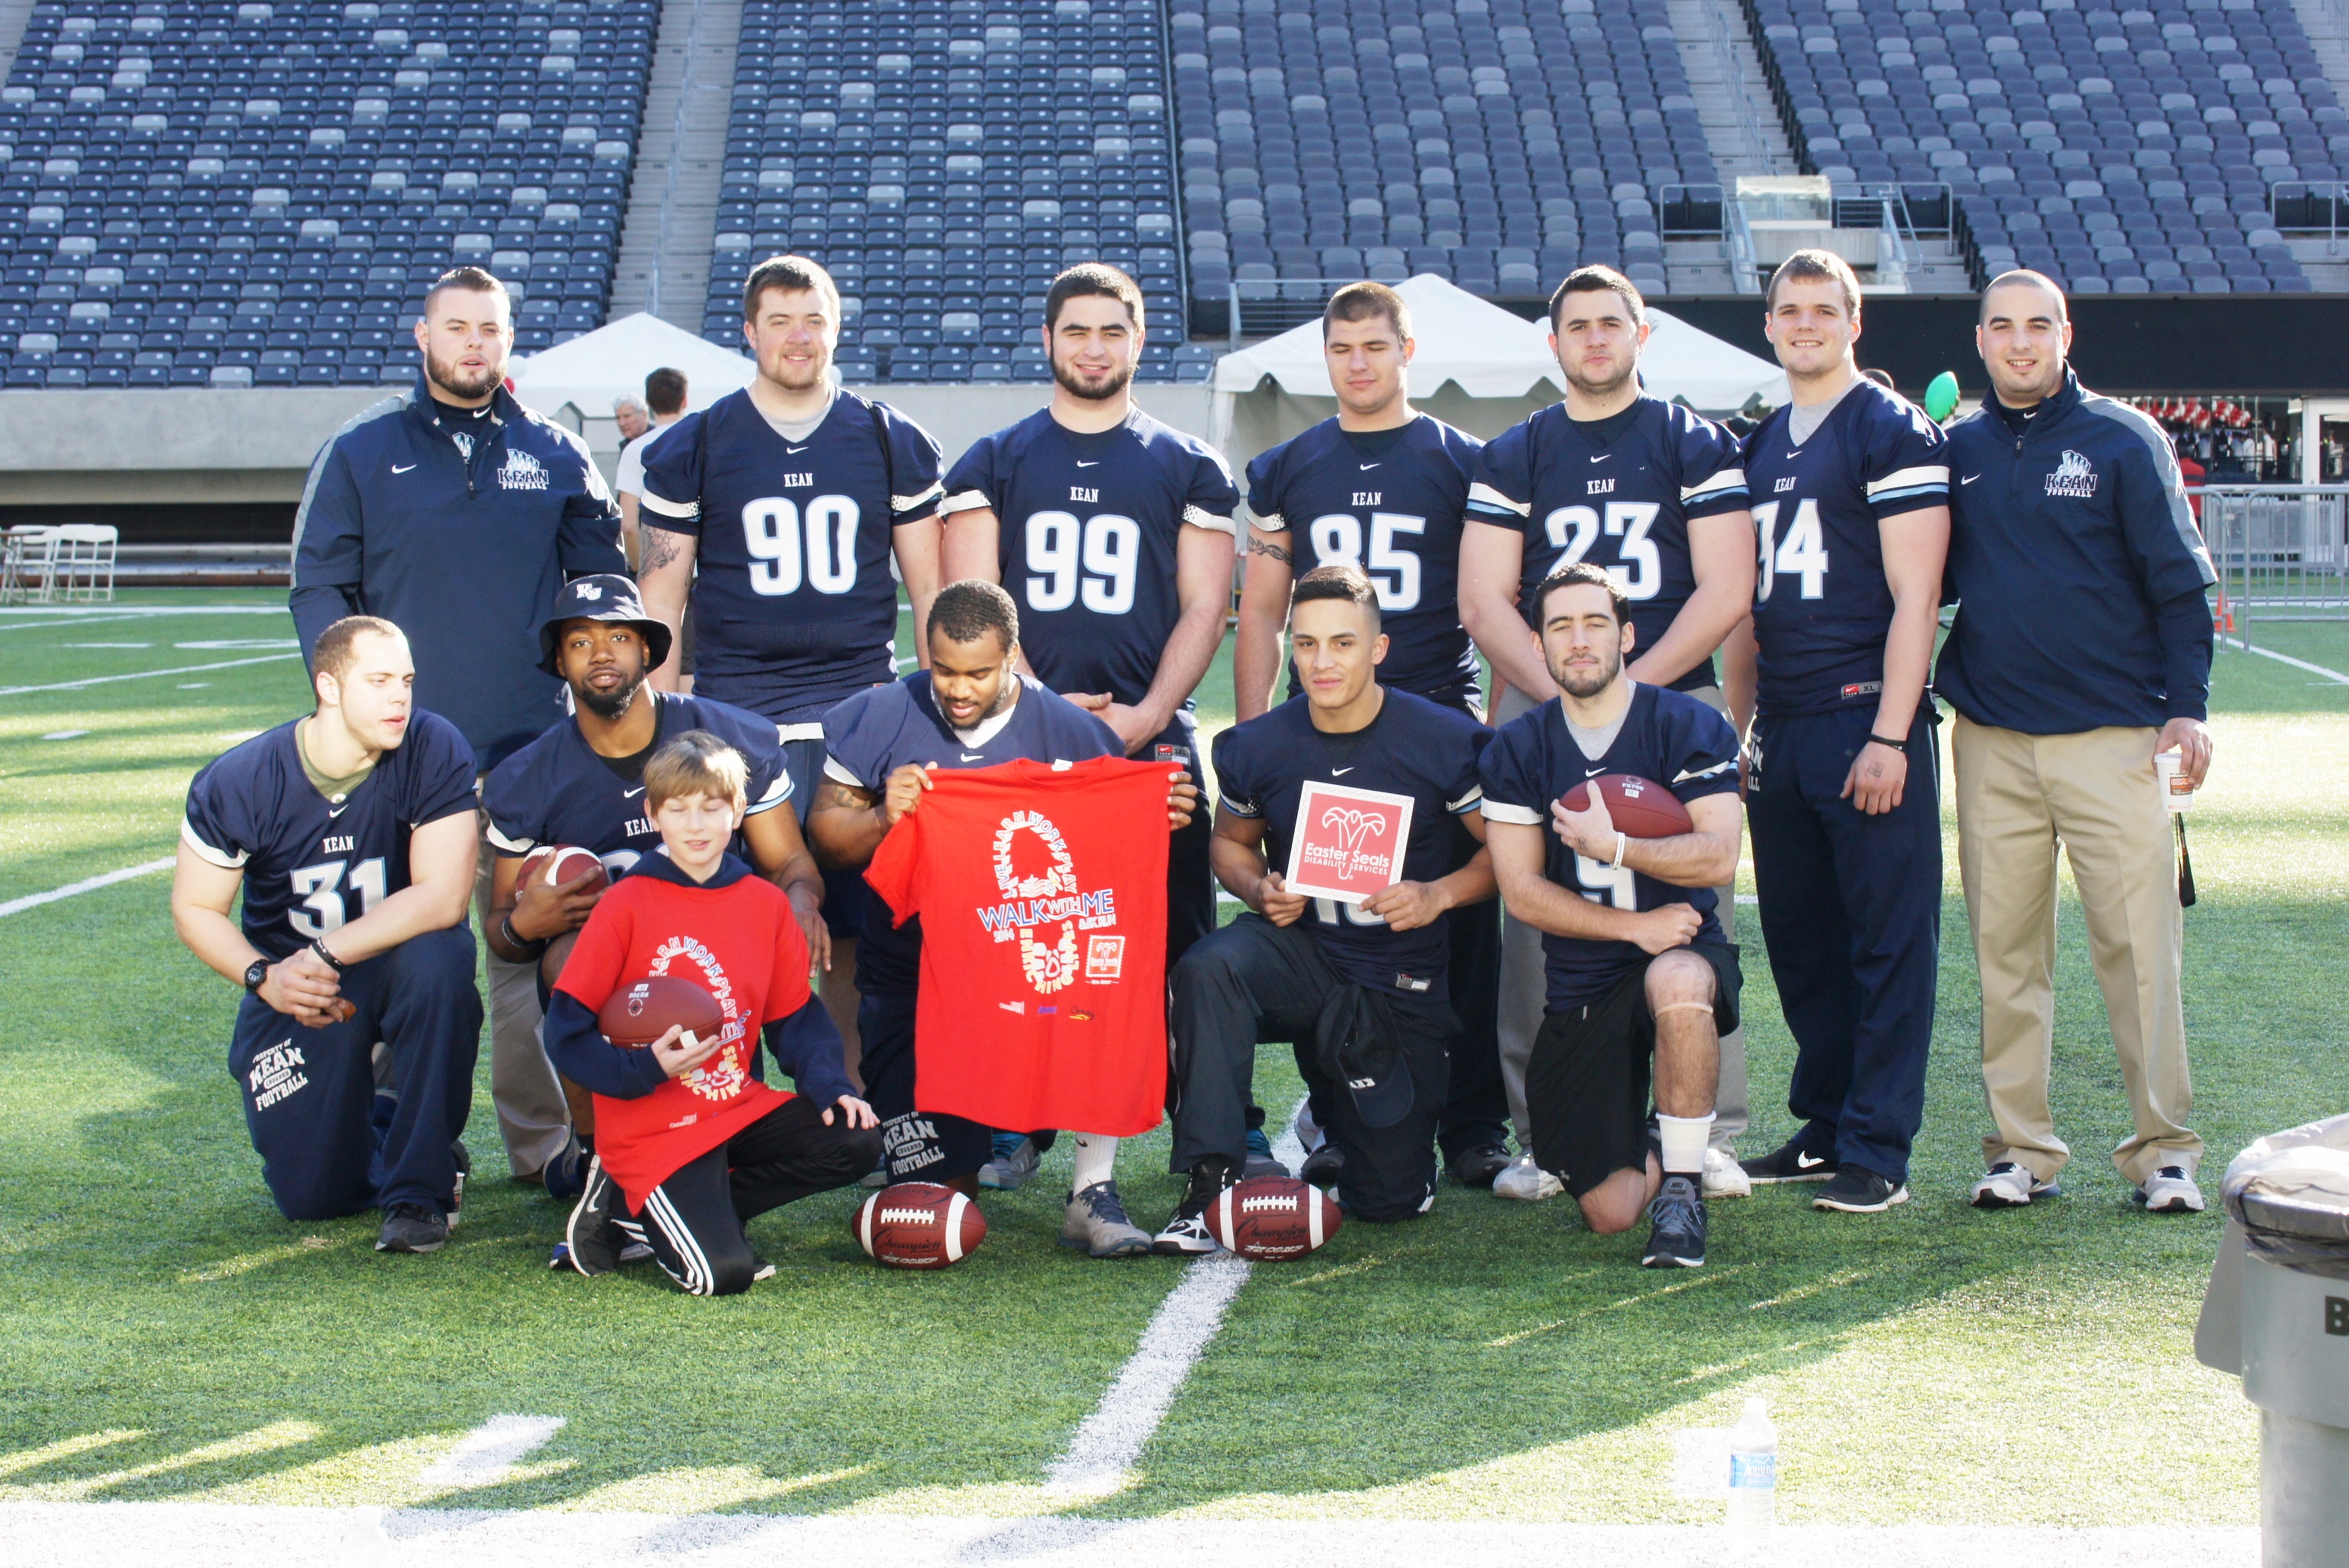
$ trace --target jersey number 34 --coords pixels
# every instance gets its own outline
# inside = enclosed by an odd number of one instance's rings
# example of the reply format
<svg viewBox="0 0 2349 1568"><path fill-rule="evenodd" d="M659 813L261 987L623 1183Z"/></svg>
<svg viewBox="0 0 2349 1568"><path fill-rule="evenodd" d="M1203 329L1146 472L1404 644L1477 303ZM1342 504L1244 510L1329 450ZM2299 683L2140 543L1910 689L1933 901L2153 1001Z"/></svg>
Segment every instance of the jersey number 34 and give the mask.
<svg viewBox="0 0 2349 1568"><path fill-rule="evenodd" d="M1807 601L1822 598L1829 561L1816 500L1800 500L1782 541L1775 538L1782 503L1775 500L1755 505L1752 510L1759 538L1756 603L1769 600L1778 573L1800 577L1800 597Z"/></svg>

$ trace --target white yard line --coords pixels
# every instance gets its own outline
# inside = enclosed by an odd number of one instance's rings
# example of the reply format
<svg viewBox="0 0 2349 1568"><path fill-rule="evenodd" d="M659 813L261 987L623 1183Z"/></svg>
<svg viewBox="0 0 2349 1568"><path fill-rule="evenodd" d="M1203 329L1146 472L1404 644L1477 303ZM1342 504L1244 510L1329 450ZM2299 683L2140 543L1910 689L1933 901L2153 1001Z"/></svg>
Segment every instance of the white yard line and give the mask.
<svg viewBox="0 0 2349 1568"><path fill-rule="evenodd" d="M300 657L298 649L238 659L119 675L103 676L57 683L0 687L0 696L87 687L98 685L215 670Z"/></svg>
<svg viewBox="0 0 2349 1568"><path fill-rule="evenodd" d="M419 1474L419 1480L426 1486L467 1489L500 1484L510 1479L516 1462L551 1439L566 1424L565 1418L506 1414L496 1416L467 1434L450 1452Z"/></svg>
<svg viewBox="0 0 2349 1568"><path fill-rule="evenodd" d="M2261 655L2340 684L2349 685L2349 675L2267 648L2247 645L2240 639L2229 637L2220 639L2230 646Z"/></svg>
<svg viewBox="0 0 2349 1568"><path fill-rule="evenodd" d="M1195 1261L1153 1316L1136 1349L1061 1454L1047 1470L1046 1491L1079 1498L1111 1494L1126 1485L1133 1465L1162 1422L1175 1396L1219 1328L1229 1305L1251 1274L1250 1264L1221 1252ZM1275 1156L1293 1171L1301 1166L1306 1153L1295 1132L1293 1112L1274 1148Z"/></svg>
<svg viewBox="0 0 2349 1568"><path fill-rule="evenodd" d="M0 606L0 618L26 618L36 623L60 624L63 617L101 614L111 617L171 616L198 614L290 614L286 604L134 605L130 604L98 605L80 603L70 605Z"/></svg>
<svg viewBox="0 0 2349 1568"><path fill-rule="evenodd" d="M34 620L19 620L11 624L0 625L0 632L27 629L45 629L86 624L114 623L135 620L137 616L117 613L98 615L88 615L59 619Z"/></svg>
<svg viewBox="0 0 2349 1568"><path fill-rule="evenodd" d="M168 856L91 877L46 892L24 896L0 903L0 918L91 891L170 869L176 864L175 857Z"/></svg>

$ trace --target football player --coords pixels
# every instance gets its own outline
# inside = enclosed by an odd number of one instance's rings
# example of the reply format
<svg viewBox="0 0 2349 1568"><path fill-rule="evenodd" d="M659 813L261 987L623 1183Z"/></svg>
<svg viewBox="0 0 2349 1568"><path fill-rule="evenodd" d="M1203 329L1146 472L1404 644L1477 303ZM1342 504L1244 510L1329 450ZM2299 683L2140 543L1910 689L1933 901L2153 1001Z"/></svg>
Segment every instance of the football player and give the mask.
<svg viewBox="0 0 2349 1568"><path fill-rule="evenodd" d="M827 717L827 771L809 819L810 835L826 862L862 869L898 819L917 809L931 769L985 768L1022 758L1064 764L1125 753L1125 743L1107 722L1019 672L1021 619L1010 596L992 583L973 580L949 584L934 598L926 628L928 669L851 696ZM932 1181L971 1192L992 1149L989 1130L960 1118L916 1111L915 1038L921 937L917 918L897 928L877 899L868 903L856 971L867 1097L880 1119L891 1181ZM1061 1235L1096 1258L1146 1254L1152 1239L1127 1218L1113 1179L1117 1138L1075 1134L1075 1174ZM1170 794L1170 819L1178 831L1191 822L1197 790L1185 771Z"/></svg>
<svg viewBox="0 0 2349 1568"><path fill-rule="evenodd" d="M895 679L898 590L889 567L893 557L919 624L939 581L939 449L927 433L895 410L837 387L830 372L842 319L838 288L820 264L788 255L760 263L744 284L744 337L760 368L750 385L679 419L647 449L640 498L641 578L647 608L676 631L691 597L698 694L752 711L781 727L802 820L823 768L823 714L849 693ZM826 882L835 968L823 980L823 993L854 1052L854 997L848 977L864 889L844 873ZM652 676L657 689L678 688L675 648Z"/></svg>
<svg viewBox="0 0 2349 1568"><path fill-rule="evenodd" d="M351 615L325 627L313 645L314 712L240 744L207 766L190 785L171 903L179 938L215 972L244 986L229 1057L267 1186L288 1220L320 1220L380 1207L379 1252L429 1253L443 1246L460 1193L460 1161L482 1016L467 908L475 878L474 752L453 724L411 705L415 671L405 635L388 620ZM378 1041L388 1048L393 1098L380 1106L372 1057Z"/></svg>
<svg viewBox="0 0 2349 1568"><path fill-rule="evenodd" d="M1236 709L1243 723L1268 710L1295 573L1340 563L1364 568L1375 588L1389 652L1377 669L1380 686L1414 694L1485 721L1480 666L1458 613L1457 572L1464 503L1481 442L1411 407L1406 368L1415 350L1407 303L1385 284L1364 281L1337 291L1323 313L1324 356L1340 406L1336 417L1258 456L1247 469L1247 500L1252 517L1235 646ZM1451 1171L1464 1184L1487 1186L1511 1164L1506 1148L1507 1105L1498 1060L1495 1015L1499 985L1500 905L1487 900L1451 913L1450 1000L1465 1031L1451 1063L1452 1097L1438 1136ZM1338 1150L1322 1145L1309 1113L1299 1125L1316 1179L1326 1179ZM1462 830L1454 833L1454 856L1464 865L1480 849ZM1286 687L1292 698L1303 689L1293 671Z"/></svg>
<svg viewBox="0 0 2349 1568"><path fill-rule="evenodd" d="M1731 640L1728 685L1733 709L1748 738L1744 762L1761 924L1786 1021L1799 1048L1788 1103L1803 1125L1779 1150L1744 1164L1754 1181L1825 1181L1815 1208L1870 1213L1904 1202L1910 1148L1920 1123L1935 1002L1942 877L1933 707L1925 697L1950 531L1948 465L1941 429L1918 407L1858 374L1852 356L1860 331L1859 285L1847 263L1827 252L1804 249L1779 265L1766 296L1765 328L1790 382L1794 401L1763 421L1745 444L1759 564L1751 631Z"/></svg>
<svg viewBox="0 0 2349 1568"><path fill-rule="evenodd" d="M1648 1267L1702 1266L1708 1230L1702 1185L1719 1070L1719 1038L1737 1026L1740 977L1736 951L1721 932L1716 889L1734 871L1742 839L1734 735L1726 720L1692 695L1632 678L1626 667L1639 634L1621 583L1596 562L1560 564L1529 597L1542 625L1535 641L1558 695L1501 728L1484 756L1484 805L1494 866L1512 918L1543 933L1544 1016L1524 1080L1534 1160L1576 1199L1594 1233L1619 1233L1649 1213ZM1663 786L1686 807L1692 830L1666 838L1630 838L1616 828L1604 798L1591 790L1586 810L1569 810L1563 798L1588 778L1620 773Z"/></svg>
<svg viewBox="0 0 2349 1568"><path fill-rule="evenodd" d="M1641 391L1637 364L1651 330L1639 290L1618 272L1593 264L1570 273L1550 300L1551 346L1566 378L1567 395L1484 448L1469 498L1461 559L1461 616L1508 690L1495 700L1494 722L1505 725L1549 697L1554 686L1531 636L1533 591L1557 564L1586 559L1608 567L1624 585L1638 641L1631 678L1686 692L1725 712L1711 655L1747 613L1754 573L1748 496L1737 438L1691 411ZM1538 933L1519 928L1504 931L1499 1032L1502 1067L1524 1143L1524 1070L1541 1017ZM1722 1043L1722 1106L1703 1177L1709 1196L1739 1196L1748 1190L1730 1142L1747 1124L1743 1036L1733 1031ZM1539 1201L1560 1190L1529 1158L1495 1181L1496 1195ZM1716 903L1725 939L1733 935L1733 900L1725 885Z"/></svg>
<svg viewBox="0 0 2349 1568"><path fill-rule="evenodd" d="M1359 566L1340 562L1307 572L1294 590L1288 636L1303 695L1217 736L1214 752L1220 800L1214 841L1216 876L1248 911L1192 947L1171 977L1175 1168L1190 1186L1154 1248L1178 1255L1216 1250L1205 1219L1210 1204L1241 1175L1255 1047L1261 1038L1289 1040L1320 1109L1319 1123L1340 1152L1335 1184L1347 1212L1377 1223L1414 1218L1433 1205L1436 1177L1434 1142L1463 1028L1450 999L1450 913L1493 898L1495 884L1477 809L1479 757L1491 734L1476 718L1377 680L1390 648L1373 582ZM1410 810L1393 880L1355 901L1309 895L1288 885L1320 811L1398 808ZM1454 843L1456 818L1477 848L1463 865Z"/></svg>

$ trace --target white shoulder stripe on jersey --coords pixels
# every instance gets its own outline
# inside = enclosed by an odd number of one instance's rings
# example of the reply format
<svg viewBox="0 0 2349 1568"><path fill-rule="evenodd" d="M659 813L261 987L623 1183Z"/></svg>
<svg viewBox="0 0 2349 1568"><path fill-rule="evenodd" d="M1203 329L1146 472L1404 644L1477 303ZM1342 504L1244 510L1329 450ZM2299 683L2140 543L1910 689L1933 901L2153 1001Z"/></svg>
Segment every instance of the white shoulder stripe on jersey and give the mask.
<svg viewBox="0 0 2349 1568"><path fill-rule="evenodd" d="M1196 506L1185 505L1182 515L1184 523L1212 531L1219 531L1237 537L1238 526L1231 516L1215 514Z"/></svg>
<svg viewBox="0 0 2349 1568"><path fill-rule="evenodd" d="M1454 814L1465 814L1483 799L1483 791L1479 784L1460 799L1447 803L1447 810Z"/></svg>
<svg viewBox="0 0 2349 1568"><path fill-rule="evenodd" d="M1254 517L1252 525L1257 531L1270 534L1289 531L1289 526L1279 512L1269 512Z"/></svg>
<svg viewBox="0 0 2349 1568"><path fill-rule="evenodd" d="M529 839L513 839L502 834L492 821L485 827L485 835L494 846L511 855L524 855L538 846L535 841Z"/></svg>
<svg viewBox="0 0 2349 1568"><path fill-rule="evenodd" d="M1471 482L1466 503L1472 507L1481 504L1491 508L1508 511L1521 517L1530 515L1530 503L1514 500L1483 482Z"/></svg>
<svg viewBox="0 0 2349 1568"><path fill-rule="evenodd" d="M821 722L807 722L795 724L777 724L778 739L785 743L810 739L821 741L824 738L823 727Z"/></svg>
<svg viewBox="0 0 2349 1568"><path fill-rule="evenodd" d="M1489 821L1496 821L1518 825L1539 826L1542 821L1541 814L1533 809L1498 802L1487 798L1481 801L1481 813Z"/></svg>
<svg viewBox="0 0 2349 1568"><path fill-rule="evenodd" d="M198 837L191 823L183 819L181 836L183 842L206 861L222 869L235 870L243 868L249 857L244 851L232 855L206 843Z"/></svg>
<svg viewBox="0 0 2349 1568"><path fill-rule="evenodd" d="M1710 768L1700 770L1685 769L1671 781L1674 785L1689 781L1712 778L1735 767L1735 758L1728 758Z"/></svg>
<svg viewBox="0 0 2349 1568"><path fill-rule="evenodd" d="M1866 485L1866 493L1872 499L1888 492L1940 486L1947 488L1950 469L1944 465L1925 465L1897 470Z"/></svg>
<svg viewBox="0 0 2349 1568"><path fill-rule="evenodd" d="M669 500L647 490L638 491L639 506L659 515L689 521L698 517L701 509L698 500L681 502Z"/></svg>
<svg viewBox="0 0 2349 1568"><path fill-rule="evenodd" d="M972 489L945 495L939 505L940 513L947 514L965 511L992 508L992 501L982 490Z"/></svg>
<svg viewBox="0 0 2349 1568"><path fill-rule="evenodd" d="M760 814L791 800L794 789L789 771L779 771L774 781L764 794L749 805L745 815Z"/></svg>
<svg viewBox="0 0 2349 1568"><path fill-rule="evenodd" d="M870 788L860 779L834 758L827 756L824 767L825 778L845 784L864 791Z"/></svg>
<svg viewBox="0 0 2349 1568"><path fill-rule="evenodd" d="M891 496L891 506L893 512L903 513L932 501L944 494L943 482L934 483L923 491L911 496Z"/></svg>
<svg viewBox="0 0 2349 1568"><path fill-rule="evenodd" d="M1217 799L1217 809L1236 816L1252 820L1257 818L1261 814L1251 806L1219 793Z"/></svg>
<svg viewBox="0 0 2349 1568"><path fill-rule="evenodd" d="M1746 482L1745 476L1741 469L1723 469L1694 486L1682 488L1681 497L1683 503L1726 490L1744 488Z"/></svg>

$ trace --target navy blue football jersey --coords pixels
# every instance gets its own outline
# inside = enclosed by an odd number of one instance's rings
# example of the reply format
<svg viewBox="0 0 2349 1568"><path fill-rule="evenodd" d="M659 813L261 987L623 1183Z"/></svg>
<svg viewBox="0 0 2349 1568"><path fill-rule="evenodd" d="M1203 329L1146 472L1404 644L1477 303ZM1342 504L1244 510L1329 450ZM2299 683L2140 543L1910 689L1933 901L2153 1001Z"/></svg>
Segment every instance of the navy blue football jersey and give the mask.
<svg viewBox="0 0 2349 1568"><path fill-rule="evenodd" d="M784 723L812 722L850 691L894 679L897 590L890 562L894 527L932 517L939 496L940 449L926 431L889 407L842 389L823 423L802 443L786 442L741 390L678 420L646 450L641 521L698 539L695 588L697 692Z"/></svg>
<svg viewBox="0 0 2349 1568"><path fill-rule="evenodd" d="M1686 903L1702 917L1697 941L1722 942L1714 890L1677 886L1572 852L1552 825L1550 806L1588 778L1609 773L1629 774L1662 784L1683 802L1737 790L1736 740L1728 721L1703 702L1682 693L1637 683L1621 727L1603 758L1587 758L1568 729L1560 698L1554 697L1500 729L1483 757L1484 814L1488 820L1540 826L1547 849L1546 877L1561 887L1618 908L1643 912L1674 902ZM1564 937L1545 933L1542 938L1549 1011L1596 1002L1649 955L1634 943Z"/></svg>
<svg viewBox="0 0 2349 1568"><path fill-rule="evenodd" d="M1346 734L1326 734L1313 726L1307 699L1296 697L1259 717L1220 732L1213 746L1220 811L1265 821L1267 861L1274 871L1286 872L1305 783L1324 782L1406 797L1413 802L1402 880L1431 882L1460 868L1459 840L1449 819L1475 810L1481 798L1479 758L1494 732L1469 716L1406 692L1388 687L1381 710L1367 727ZM1304 920L1334 971L1361 985L1444 998L1447 997L1448 916L1411 931L1396 932L1383 920L1333 899L1316 898Z"/></svg>
<svg viewBox="0 0 2349 1568"><path fill-rule="evenodd" d="M1362 569L1375 586L1390 648L1379 669L1379 682L1464 711L1477 702L1480 667L1457 610L1458 557L1468 488L1482 442L1425 414L1394 431L1347 433L1334 418L1262 454L1247 465L1247 502L1261 531L1289 531L1297 575L1323 565L1344 563ZM1293 697L1299 689L1292 668L1288 691Z"/></svg>
<svg viewBox="0 0 2349 1568"><path fill-rule="evenodd" d="M947 769L983 769L1019 759L1058 763L1125 755L1117 735L1105 722L1026 676L1019 676L1022 691L1011 709L965 732L953 728L934 704L928 673L917 671L893 684L859 692L835 707L825 717L826 777L875 795L882 794L891 773L911 762ZM913 995L917 988L920 951L919 917L895 926L883 900L866 898L855 985L864 995Z"/></svg>
<svg viewBox="0 0 2349 1568"><path fill-rule="evenodd" d="M1109 693L1119 704L1137 705L1147 693L1180 612L1177 586L1177 538L1185 525L1232 533L1238 496L1227 468L1215 449L1136 409L1119 427L1097 434L1068 431L1043 410L974 443L947 478L945 511L989 507L999 518L1000 581L1020 609L1022 649L1037 676L1055 693Z"/></svg>
<svg viewBox="0 0 2349 1568"><path fill-rule="evenodd" d="M1695 589L1687 524L1692 520L1746 510L1750 499L1737 438L1683 407L1644 394L1622 415L1602 421L1573 421L1561 402L1543 408L1484 447L1466 505L1469 519L1521 531L1524 539L1519 603L1530 625L1536 622L1535 588L1557 565L1584 559L1607 568L1624 588L1636 634L1634 654L1656 645ZM1717 684L1710 655L1672 684L1682 690Z"/></svg>
<svg viewBox="0 0 2349 1568"><path fill-rule="evenodd" d="M1882 519L1948 502L1949 474L1945 436L1934 420L1899 395L1861 377L1800 448L1792 445L1788 422L1792 406L1775 411L1747 438L1744 469L1754 500L1759 568L1754 620L1758 650L1757 712L1776 715L1820 712L1856 699L1874 704L1880 693L1885 643L1895 604L1884 571L1879 524Z"/></svg>
<svg viewBox="0 0 2349 1568"><path fill-rule="evenodd" d="M368 775L337 805L322 796L304 771L292 720L235 747L201 769L189 787L181 840L194 852L216 867L243 871L242 925L248 941L274 962L338 929L410 884L409 838L412 830L474 809L474 751L453 724L429 712L415 709L401 744L383 754Z"/></svg>
<svg viewBox="0 0 2349 1568"><path fill-rule="evenodd" d="M646 809L641 758L626 771L591 750L573 717L566 717L492 771L483 786L481 797L491 843L504 856L521 856L543 844L567 844L589 850L602 860L615 880L659 846L661 839ZM749 815L771 810L792 799L792 787L776 723L752 713L698 696L658 692L646 686L636 699L656 704L656 735L652 749L690 729L709 730L743 754L748 765ZM749 858L738 838L737 852Z"/></svg>

